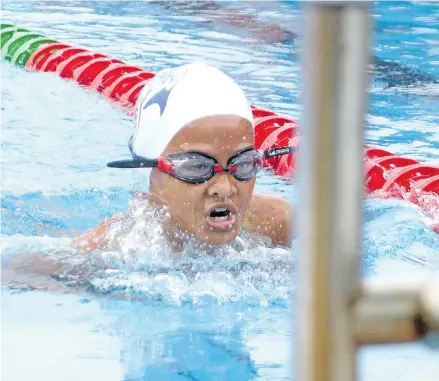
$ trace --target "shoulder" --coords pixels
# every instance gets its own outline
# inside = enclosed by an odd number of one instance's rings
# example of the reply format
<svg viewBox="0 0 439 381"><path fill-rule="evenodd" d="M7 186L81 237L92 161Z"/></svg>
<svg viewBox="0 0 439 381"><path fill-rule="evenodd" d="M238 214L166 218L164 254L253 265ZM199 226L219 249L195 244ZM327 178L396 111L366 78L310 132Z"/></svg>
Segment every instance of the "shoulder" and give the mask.
<svg viewBox="0 0 439 381"><path fill-rule="evenodd" d="M255 192L252 197L249 203L248 209L250 213L256 214L262 217L268 217L271 219L275 218L275 221L279 222L279 218L293 218L294 208L292 204L287 200L280 196L276 195L257 193Z"/></svg>
<svg viewBox="0 0 439 381"><path fill-rule="evenodd" d="M124 213L120 213L102 220L99 224L91 228L79 236L73 239L69 246L74 249L75 249L84 254L88 254L95 250L101 249L105 249L108 244L108 240L107 233L111 224L116 222L122 219L125 214Z"/></svg>
<svg viewBox="0 0 439 381"><path fill-rule="evenodd" d="M279 208L292 209L293 205L287 200L281 196L269 194L265 194L254 192L252 196L251 204L252 202L254 206L255 205L259 205L258 206Z"/></svg>
<svg viewBox="0 0 439 381"><path fill-rule="evenodd" d="M108 235L109 229L112 225L121 221L130 213L128 212L121 212L105 219L79 236L73 239L70 245L71 248L75 249L84 254L88 254L99 249L107 249L109 242L109 237ZM130 201L132 203L138 201L148 202L150 196L145 192L134 192Z"/></svg>
<svg viewBox="0 0 439 381"><path fill-rule="evenodd" d="M290 246L292 240L292 234L294 214L294 206L288 200L276 195L256 193L256 191L252 196L247 209L243 224L244 229L269 236L275 244Z"/></svg>
<svg viewBox="0 0 439 381"><path fill-rule="evenodd" d="M112 225L124 220L129 215L129 211L116 214L103 220L95 226L91 228L79 236L73 239L70 245L71 248L75 249L84 254L89 254L95 250L106 249L109 243L109 230ZM132 197L130 203L138 201L143 202L149 202L149 197L148 193L142 192L134 192Z"/></svg>

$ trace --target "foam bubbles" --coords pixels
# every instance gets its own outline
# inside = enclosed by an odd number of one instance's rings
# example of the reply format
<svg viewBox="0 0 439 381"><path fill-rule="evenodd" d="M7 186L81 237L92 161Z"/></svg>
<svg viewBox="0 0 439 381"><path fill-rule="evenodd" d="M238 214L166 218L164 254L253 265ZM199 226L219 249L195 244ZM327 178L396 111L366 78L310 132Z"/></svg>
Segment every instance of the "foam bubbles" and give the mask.
<svg viewBox="0 0 439 381"><path fill-rule="evenodd" d="M97 250L88 255L83 255L68 247L69 239L58 239L46 237L7 237L2 243L3 248L9 250L9 255L14 258L15 268L25 273L26 269L31 272L36 268L58 280L61 288L67 286L74 292L87 290L97 294L126 299L137 299L149 304L159 304L171 306L187 305L202 306L235 303L246 305L266 307L274 304L284 306L289 303L292 288L290 282L294 261L294 251L281 248L271 248L270 240L257 235L244 232L231 244L218 247L210 247L200 243L176 229L176 239L186 242L182 252L173 251L170 243L164 233L162 225L169 216L167 209L151 207L146 200L133 198L125 216L111 225L109 232L109 245L107 250Z"/></svg>

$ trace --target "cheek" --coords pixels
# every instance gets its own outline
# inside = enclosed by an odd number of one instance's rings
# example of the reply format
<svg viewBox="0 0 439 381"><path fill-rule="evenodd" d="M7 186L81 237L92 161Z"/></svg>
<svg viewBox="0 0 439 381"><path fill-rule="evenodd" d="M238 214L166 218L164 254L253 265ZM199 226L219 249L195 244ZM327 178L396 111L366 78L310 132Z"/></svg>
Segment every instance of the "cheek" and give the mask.
<svg viewBox="0 0 439 381"><path fill-rule="evenodd" d="M239 190L239 193L243 199L250 199L252 195L255 185L256 179L254 178L248 181L238 183L237 186Z"/></svg>
<svg viewBox="0 0 439 381"><path fill-rule="evenodd" d="M204 187L201 185L192 185L183 183L173 178L169 183L166 189L166 195L165 199L167 204L170 208L172 215L179 220L191 220L194 214L204 213Z"/></svg>

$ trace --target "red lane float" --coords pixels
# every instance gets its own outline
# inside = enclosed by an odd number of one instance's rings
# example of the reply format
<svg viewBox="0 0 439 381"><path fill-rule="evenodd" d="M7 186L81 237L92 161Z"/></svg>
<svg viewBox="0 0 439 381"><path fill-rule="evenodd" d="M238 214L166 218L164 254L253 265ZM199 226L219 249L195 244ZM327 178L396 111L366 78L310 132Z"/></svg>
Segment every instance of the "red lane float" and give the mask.
<svg viewBox="0 0 439 381"><path fill-rule="evenodd" d="M62 43L54 43L52 44L45 44L41 46L37 49L33 55L31 55L26 63L25 68L32 70L41 71L42 66L51 55L58 50L65 48L70 47L70 45ZM37 56L34 54L38 52Z"/></svg>
<svg viewBox="0 0 439 381"><path fill-rule="evenodd" d="M52 72L57 70L57 66L76 54L86 52L86 49L80 48L71 47L68 47L57 50L53 54L47 55L47 59L38 60L41 65L40 71L45 72Z"/></svg>
<svg viewBox="0 0 439 381"><path fill-rule="evenodd" d="M143 71L134 71L124 75L117 79L109 86L104 89L103 93L105 97L117 100L118 99L129 90L139 83L149 79L155 76L151 73Z"/></svg>
<svg viewBox="0 0 439 381"><path fill-rule="evenodd" d="M386 181L389 172L396 168L404 167L405 166L418 163L416 160L408 158L393 155L389 156L384 156L373 159L366 160L365 165L365 181L366 193L370 193L377 190L382 188Z"/></svg>
<svg viewBox="0 0 439 381"><path fill-rule="evenodd" d="M91 84L97 76L111 65L118 64L123 64L122 60L115 59L111 59L107 57L102 57L93 59L87 62L75 71L73 78L79 85L86 87L91 87Z"/></svg>
<svg viewBox="0 0 439 381"><path fill-rule="evenodd" d="M80 68L91 60L101 58L107 58L103 54L97 53L91 54L88 52L80 52L73 55L69 58L59 63L56 67L56 71L59 76L66 79L73 79L73 74L74 76L75 69Z"/></svg>
<svg viewBox="0 0 439 381"><path fill-rule="evenodd" d="M82 86L88 87L102 93L107 98L119 104L127 114L132 115L138 95L148 79L152 78L155 74L98 53L60 43L42 44L29 58L25 66L30 70L43 71L54 71L64 78L75 81ZM377 196L403 198L417 204L434 218L439 218L439 167L420 163L413 159L395 155L381 148L365 147L364 151L365 169L365 192L376 194ZM290 118L279 115L273 111L252 105L252 112L255 119L255 142L256 148L265 149L287 145L298 147L300 140L297 122ZM264 165L271 168L278 176L290 175L294 172L295 164L295 153L284 156L265 160ZM439 232L439 226L433 226L433 230Z"/></svg>

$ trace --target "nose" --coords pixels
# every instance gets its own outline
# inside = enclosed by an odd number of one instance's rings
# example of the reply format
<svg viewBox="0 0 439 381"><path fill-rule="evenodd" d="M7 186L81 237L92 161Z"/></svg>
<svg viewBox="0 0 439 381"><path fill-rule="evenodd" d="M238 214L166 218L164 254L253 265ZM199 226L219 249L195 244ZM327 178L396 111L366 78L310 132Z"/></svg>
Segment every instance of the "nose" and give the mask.
<svg viewBox="0 0 439 381"><path fill-rule="evenodd" d="M214 176L212 184L208 187L208 196L215 197L226 198L230 197L237 192L237 188L234 182L231 174L224 172L223 173L219 173Z"/></svg>

